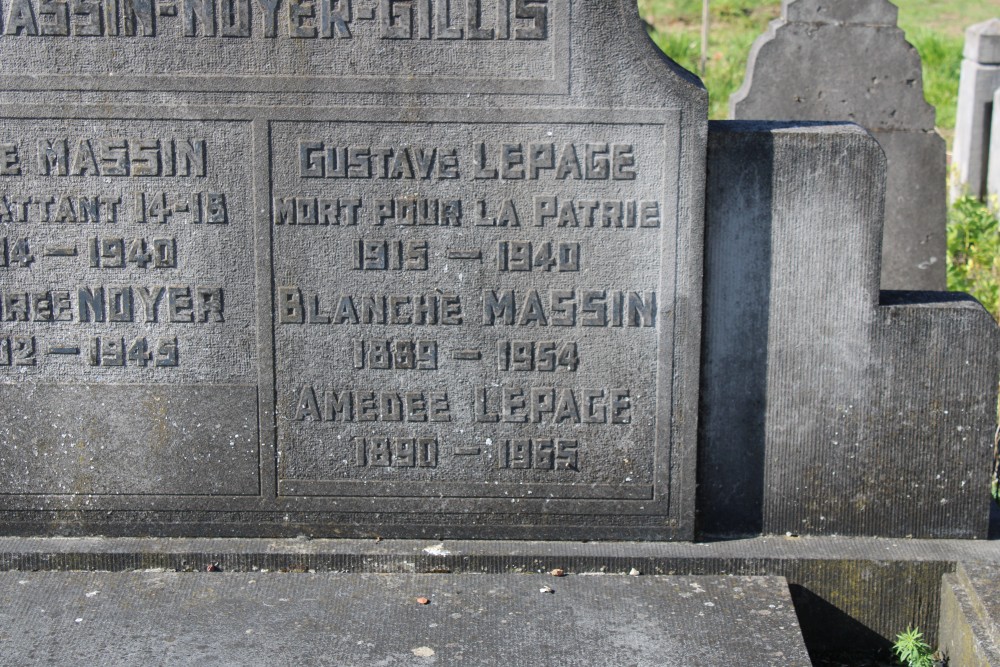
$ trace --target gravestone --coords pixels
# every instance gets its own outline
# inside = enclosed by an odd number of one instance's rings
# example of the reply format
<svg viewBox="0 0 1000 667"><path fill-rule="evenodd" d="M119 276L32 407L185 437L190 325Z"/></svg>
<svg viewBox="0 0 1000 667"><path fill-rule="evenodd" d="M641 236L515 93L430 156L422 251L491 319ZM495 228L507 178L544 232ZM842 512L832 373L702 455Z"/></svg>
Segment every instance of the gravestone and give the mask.
<svg viewBox="0 0 1000 667"><path fill-rule="evenodd" d="M0 430L0 570L102 570L0 577L2 608L15 611L13 642L37 661L67 653L147 655L165 642L213 654L221 641L237 655L262 643L346 663L433 658L413 638L430 637L444 653L474 633L468 656L534 665L536 646L563 655L647 651L660 663L805 662L789 598L813 643L879 647L904 622L934 618L937 585L956 555L989 555L989 545L898 543L864 536L986 537L985 482L995 415L998 327L971 298L923 293L878 293L884 155L871 136L848 124L707 123L707 96L697 79L662 57L644 34L633 0L112 0L72 3L11 0L0 16L1 183L0 373L5 415ZM667 544L630 541L763 532L862 536ZM788 576L789 588L776 579L648 577L678 573Z"/></svg>
<svg viewBox="0 0 1000 667"><path fill-rule="evenodd" d="M1000 338L995 321L974 298L958 293L879 291L878 264L885 158L880 146L859 126L830 123L772 123L733 121L710 125L706 215L706 284L700 428L699 499L701 530L708 534L876 535L886 537L987 538L989 527L989 488L1000 372Z"/></svg>
<svg viewBox="0 0 1000 667"><path fill-rule="evenodd" d="M743 86L729 99L732 119L853 121L867 128L882 145L888 159L881 275L882 289L945 290L946 165L945 142L934 130L934 109L924 100L920 57L896 26L897 8L886 0L859 0L827 3L816 0L784 0L782 14L752 46Z"/></svg>
<svg viewBox="0 0 1000 667"><path fill-rule="evenodd" d="M634 2L589 3L566 0L156 0L104 0L80 6L20 0L9 5L0 36L4 74L2 164L4 222L0 358L5 415L0 441L4 531L24 533L342 535L692 539L699 356L706 93L693 76L662 60L641 30Z"/></svg>
<svg viewBox="0 0 1000 667"><path fill-rule="evenodd" d="M957 170L957 180L954 195L967 194L982 199L987 192L987 185L991 119L993 112L993 97L996 90L1000 88L1000 18L995 18L969 27L966 31L960 82L953 155L953 160Z"/></svg>
<svg viewBox="0 0 1000 667"><path fill-rule="evenodd" d="M992 198L1000 198L1000 87L998 87L994 95L992 109L993 111L990 136L989 151L987 162L988 169L987 186L987 200L993 208L1000 212L1000 201Z"/></svg>

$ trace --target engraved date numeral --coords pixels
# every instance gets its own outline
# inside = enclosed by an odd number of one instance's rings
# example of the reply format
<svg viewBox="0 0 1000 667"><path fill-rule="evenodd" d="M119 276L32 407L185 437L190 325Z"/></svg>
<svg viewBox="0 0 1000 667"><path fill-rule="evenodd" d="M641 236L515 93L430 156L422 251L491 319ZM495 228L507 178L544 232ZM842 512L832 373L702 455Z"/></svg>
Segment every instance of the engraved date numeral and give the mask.
<svg viewBox="0 0 1000 667"><path fill-rule="evenodd" d="M31 252L28 239L24 238L10 238L2 237L0 240L0 267L28 268L35 261L35 257Z"/></svg>
<svg viewBox="0 0 1000 667"><path fill-rule="evenodd" d="M360 239L355 242L353 250L354 256L353 266L354 270L373 271L420 271L427 270L428 266L429 243L424 240L382 240Z"/></svg>
<svg viewBox="0 0 1000 667"><path fill-rule="evenodd" d="M224 193L208 192L195 192L188 194L181 193L154 192L150 193L135 193L135 206L138 213L137 222L142 223L168 224L175 215L185 214L193 224L226 224L228 220L226 197Z"/></svg>
<svg viewBox="0 0 1000 667"><path fill-rule="evenodd" d="M34 366L36 363L36 351L35 338L30 336L12 336L0 338L0 366Z"/></svg>
<svg viewBox="0 0 1000 667"><path fill-rule="evenodd" d="M580 243L560 243L552 242L536 243L514 240L514 241L498 241L498 269L502 272L524 272L536 270L550 272L575 272L580 270Z"/></svg>
<svg viewBox="0 0 1000 667"><path fill-rule="evenodd" d="M577 342L541 341L497 341L498 369L502 371L538 371L542 372L565 371L576 371L579 363Z"/></svg>
<svg viewBox="0 0 1000 667"><path fill-rule="evenodd" d="M416 340L418 341L356 340L353 348L354 365L355 369L394 370L436 370L438 361L438 345L436 341Z"/></svg>
<svg viewBox="0 0 1000 667"><path fill-rule="evenodd" d="M117 367L135 366L142 367L178 367L178 347L176 338L159 338L151 343L147 338L141 336L131 340L118 337L99 336L90 338L88 352L90 366Z"/></svg>
<svg viewBox="0 0 1000 667"><path fill-rule="evenodd" d="M576 440L539 438L535 439L515 439L505 440L498 443L498 464L501 469L529 469L551 471L565 470L578 471L578 444Z"/></svg>
<svg viewBox="0 0 1000 667"><path fill-rule="evenodd" d="M352 439L355 447L356 463L357 467L408 468L437 468L438 452L438 440L432 437L416 438L397 437L393 438L368 438L356 437Z"/></svg>
<svg viewBox="0 0 1000 667"><path fill-rule="evenodd" d="M175 238L154 238L148 241L143 238L128 239L122 238L105 238L91 237L88 242L91 268L123 268L130 265L142 268L176 268L177 264Z"/></svg>

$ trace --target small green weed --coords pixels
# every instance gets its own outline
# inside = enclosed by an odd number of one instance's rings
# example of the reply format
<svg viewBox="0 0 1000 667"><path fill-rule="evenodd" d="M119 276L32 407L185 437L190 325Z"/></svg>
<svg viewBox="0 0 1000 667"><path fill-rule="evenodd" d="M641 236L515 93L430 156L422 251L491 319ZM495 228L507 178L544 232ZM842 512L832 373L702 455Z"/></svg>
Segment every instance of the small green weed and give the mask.
<svg viewBox="0 0 1000 667"><path fill-rule="evenodd" d="M977 298L1000 321L1000 224L997 219L982 202L970 197L961 197L954 202L950 209L947 234L948 246L948 290L968 292Z"/></svg>
<svg viewBox="0 0 1000 667"><path fill-rule="evenodd" d="M909 628L904 632L899 634L893 648L900 663L907 667L935 667L933 651L929 645L923 641L923 635L918 628Z"/></svg>

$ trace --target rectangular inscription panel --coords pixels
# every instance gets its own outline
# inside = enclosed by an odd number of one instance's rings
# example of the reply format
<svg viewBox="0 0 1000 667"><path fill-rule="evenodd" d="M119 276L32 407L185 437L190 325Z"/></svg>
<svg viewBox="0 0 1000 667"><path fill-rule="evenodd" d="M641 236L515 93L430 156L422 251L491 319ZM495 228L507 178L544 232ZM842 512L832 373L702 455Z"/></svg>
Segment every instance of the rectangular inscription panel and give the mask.
<svg viewBox="0 0 1000 667"><path fill-rule="evenodd" d="M273 122L271 132L272 197L279 494L289 496L453 498L450 502L536 498L563 502L562 511L612 513L628 500L634 512L668 513L670 391L679 149L678 116L656 111L625 121L611 113L583 110L548 112L548 121L497 122L488 117L436 123L342 122Z"/></svg>
<svg viewBox="0 0 1000 667"><path fill-rule="evenodd" d="M0 492L11 494L137 494L170 495L259 493L256 321L251 162L246 150L253 145L250 122L168 120L13 118L0 119L0 395L9 415L0 435Z"/></svg>
<svg viewBox="0 0 1000 667"><path fill-rule="evenodd" d="M53 90L286 91L526 92L564 92L568 89L569 9L566 0L209 0L0 0L0 57L4 64L0 85L10 88Z"/></svg>

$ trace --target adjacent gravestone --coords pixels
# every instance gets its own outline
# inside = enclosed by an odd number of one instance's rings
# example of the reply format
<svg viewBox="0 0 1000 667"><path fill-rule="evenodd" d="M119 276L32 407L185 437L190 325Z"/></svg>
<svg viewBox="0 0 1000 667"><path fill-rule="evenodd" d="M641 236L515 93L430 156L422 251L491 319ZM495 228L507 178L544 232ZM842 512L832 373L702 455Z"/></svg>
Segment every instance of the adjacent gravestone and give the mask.
<svg viewBox="0 0 1000 667"><path fill-rule="evenodd" d="M967 28L961 73L953 155L953 161L957 169L956 195L966 194L982 199L987 191L987 185L991 118L993 114L993 97L996 90L1000 88L1000 18L996 18Z"/></svg>
<svg viewBox="0 0 1000 667"><path fill-rule="evenodd" d="M999 86L994 95L988 160L987 195L991 198L1000 198L1000 88ZM995 199L987 199L993 208L1000 211L1000 202Z"/></svg>
<svg viewBox="0 0 1000 667"><path fill-rule="evenodd" d="M729 536L750 533L956 538L987 538L989 517L988 491L996 425L997 379L1000 375L1000 338L995 320L971 296L955 293L879 291L878 264L885 158L879 146L863 129L849 124L729 122L710 124L706 218L706 273L698 504L704 533Z"/></svg>
<svg viewBox="0 0 1000 667"><path fill-rule="evenodd" d="M695 78L662 60L642 31L634 2L593 3L568 0L183 0L108 0L77 6L21 0L8 6L0 36L2 79L3 272L0 279L2 394L6 417L0 435L4 530L17 532L506 536L576 538L692 538L698 390L706 95Z"/></svg>
<svg viewBox="0 0 1000 667"><path fill-rule="evenodd" d="M744 84L730 99L731 117L739 119L808 120L851 120L870 130L882 146L888 158L885 223L882 244L881 286L885 289L944 290L946 249L945 142L934 130L934 109L924 101L920 57L896 26L897 8L886 0L857 0L850 2L821 2L817 0L784 0L783 15L753 44Z"/></svg>

